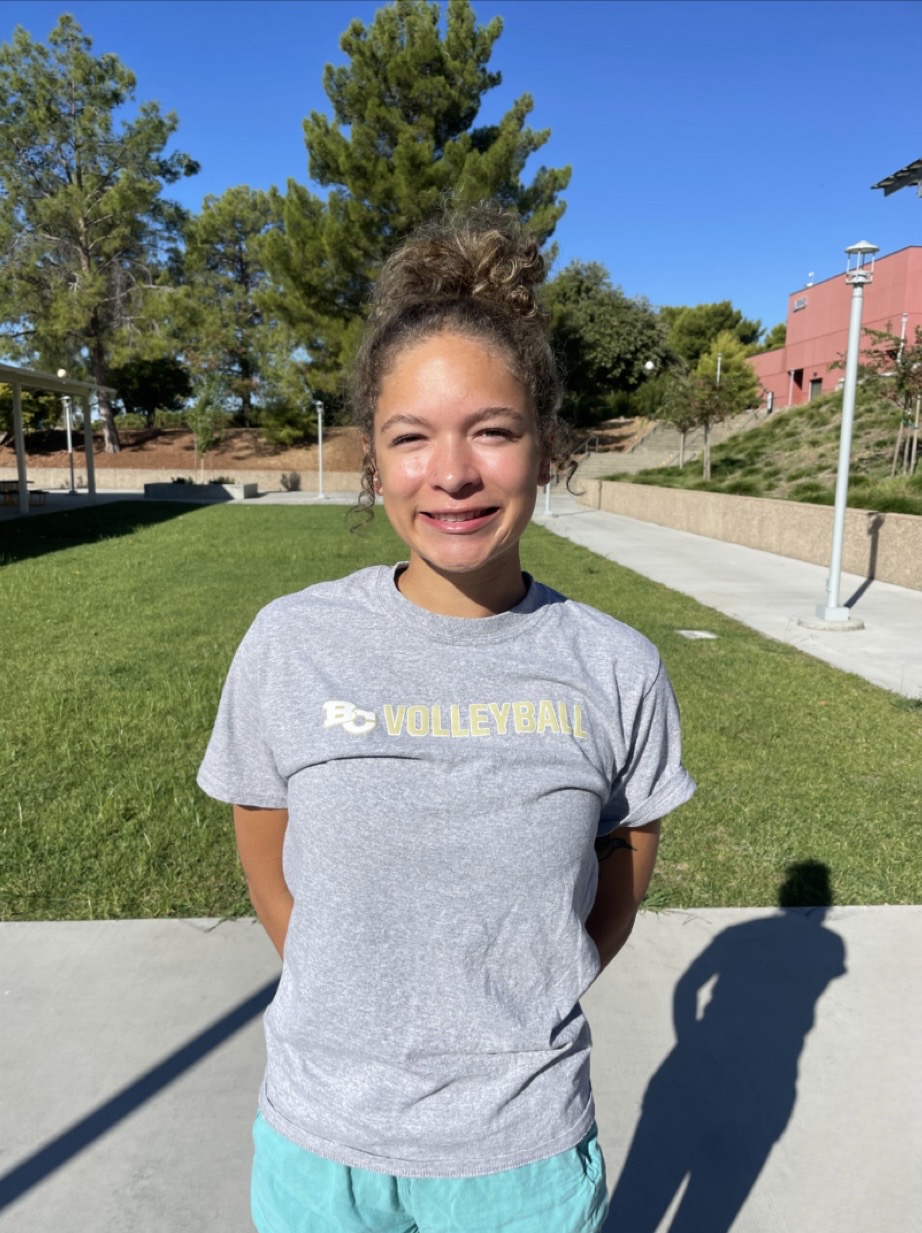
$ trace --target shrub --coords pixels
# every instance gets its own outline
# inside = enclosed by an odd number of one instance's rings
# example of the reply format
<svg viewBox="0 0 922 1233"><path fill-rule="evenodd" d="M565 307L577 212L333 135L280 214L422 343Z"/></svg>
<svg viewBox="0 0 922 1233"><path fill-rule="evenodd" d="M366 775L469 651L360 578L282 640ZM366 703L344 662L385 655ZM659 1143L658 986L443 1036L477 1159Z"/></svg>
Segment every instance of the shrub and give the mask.
<svg viewBox="0 0 922 1233"><path fill-rule="evenodd" d="M306 411L291 403L280 401L267 404L260 414L260 426L267 441L284 448L310 443L316 437L316 415L313 409Z"/></svg>
<svg viewBox="0 0 922 1233"><path fill-rule="evenodd" d="M282 487L285 491L294 492L300 491L301 487L301 477L300 473L294 471L289 473L282 473L280 478Z"/></svg>

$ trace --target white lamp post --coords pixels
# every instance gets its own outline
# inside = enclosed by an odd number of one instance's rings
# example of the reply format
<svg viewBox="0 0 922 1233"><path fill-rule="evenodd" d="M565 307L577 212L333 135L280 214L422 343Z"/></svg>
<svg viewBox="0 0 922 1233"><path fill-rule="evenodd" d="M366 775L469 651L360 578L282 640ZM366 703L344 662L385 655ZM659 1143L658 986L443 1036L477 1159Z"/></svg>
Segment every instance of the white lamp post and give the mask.
<svg viewBox="0 0 922 1233"><path fill-rule="evenodd" d="M64 413L70 481L70 493L75 494L74 462L73 457L72 431L71 408L71 400L69 395L65 394L61 396ZM67 378L67 371L61 367L57 372L58 377L63 380Z"/></svg>
<svg viewBox="0 0 922 1233"><path fill-rule="evenodd" d="M324 492L323 457L323 404L319 399L315 399L313 404L317 413L318 419L318 436L319 468L318 487L317 500L325 500L326 496Z"/></svg>
<svg viewBox="0 0 922 1233"><path fill-rule="evenodd" d="M840 604L839 598L851 444L857 382L864 286L873 280L873 257L880 247L864 241L846 248L847 259L846 282L852 286L852 294L843 395L842 420L835 497L832 544L826 602L816 607L817 618L834 628L849 629L863 628L863 623L851 617L850 610Z"/></svg>

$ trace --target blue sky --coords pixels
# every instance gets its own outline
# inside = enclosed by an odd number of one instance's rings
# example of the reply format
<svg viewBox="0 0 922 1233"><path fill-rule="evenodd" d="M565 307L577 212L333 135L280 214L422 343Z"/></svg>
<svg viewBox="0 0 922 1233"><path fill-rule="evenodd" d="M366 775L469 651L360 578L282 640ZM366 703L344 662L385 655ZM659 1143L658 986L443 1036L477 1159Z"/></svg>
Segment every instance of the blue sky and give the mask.
<svg viewBox="0 0 922 1233"><path fill-rule="evenodd" d="M494 120L524 91L534 95L533 128L551 128L553 137L529 165L573 165L567 210L557 232L561 260L600 260L629 295L645 295L656 305L729 299L768 326L785 317L787 292L844 270L844 246L868 238L885 253L922 241L922 202L910 188L886 199L869 185L922 155L918 78L922 7L913 0L717 0L645 0L474 0L480 22L500 14L505 26L490 65L503 73L503 84L486 96L481 119ZM73 13L99 52L112 50L138 77L137 101L154 99L181 118L175 143L203 164L200 175L171 190L188 208L198 209L203 196L242 182L262 188L308 177L301 122L311 110L330 111L320 80L326 62L344 63L338 38L354 16L368 23L381 4L355 0L115 0L62 3L0 0L0 38L7 39L17 23L43 41L63 10Z"/></svg>

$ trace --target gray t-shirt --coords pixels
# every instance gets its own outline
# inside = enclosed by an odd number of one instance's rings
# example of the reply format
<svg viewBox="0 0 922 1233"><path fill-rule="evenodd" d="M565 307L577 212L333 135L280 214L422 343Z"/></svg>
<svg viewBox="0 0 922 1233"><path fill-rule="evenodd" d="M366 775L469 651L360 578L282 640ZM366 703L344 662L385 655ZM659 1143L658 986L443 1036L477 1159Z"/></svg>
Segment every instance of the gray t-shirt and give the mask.
<svg viewBox="0 0 922 1233"><path fill-rule="evenodd" d="M289 809L283 869L294 900L279 990L265 1018L268 1063L259 1101L265 1120L291 1140L332 1161L402 1176L473 1176L513 1168L571 1149L588 1132L595 1114L589 1079L590 1031L578 1001L599 973L599 954L584 927L597 887L596 836L619 826L640 826L668 813L691 797L695 784L680 763L679 712L657 649L636 630L532 581L518 606L493 618L463 619L430 613L401 596L392 567L374 567L276 600L260 612L235 654L198 782L206 793L228 803Z"/></svg>

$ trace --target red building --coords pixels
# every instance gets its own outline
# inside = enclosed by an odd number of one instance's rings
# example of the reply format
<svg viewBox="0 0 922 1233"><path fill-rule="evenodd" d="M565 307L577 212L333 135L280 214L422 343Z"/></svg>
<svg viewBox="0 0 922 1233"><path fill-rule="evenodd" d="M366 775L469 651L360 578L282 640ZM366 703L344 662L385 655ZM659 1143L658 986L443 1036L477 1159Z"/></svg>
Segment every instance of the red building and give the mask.
<svg viewBox="0 0 922 1233"><path fill-rule="evenodd" d="M832 363L845 357L847 343L852 287L846 283L844 269L840 274L791 293L788 305L786 343L784 347L751 357L750 361L767 395L771 393L775 407L802 404L823 393L840 388L844 377L844 368L829 370ZM922 326L922 246L909 246L875 261L872 282L865 287L862 326L882 330L889 329L897 335L913 338L916 326Z"/></svg>

